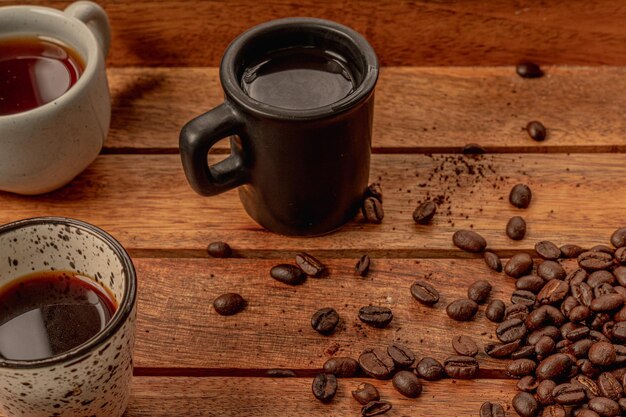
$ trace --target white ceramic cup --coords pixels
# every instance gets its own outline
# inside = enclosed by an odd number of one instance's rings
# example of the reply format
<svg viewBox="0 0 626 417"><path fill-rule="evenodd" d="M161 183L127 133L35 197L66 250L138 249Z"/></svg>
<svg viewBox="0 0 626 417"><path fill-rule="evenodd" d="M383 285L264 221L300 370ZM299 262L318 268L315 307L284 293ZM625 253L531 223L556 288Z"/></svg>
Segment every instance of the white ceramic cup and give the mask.
<svg viewBox="0 0 626 417"><path fill-rule="evenodd" d="M40 36L57 40L67 45L79 54L85 64L84 71L76 83L63 95L51 102L31 110L9 115L0 115L0 190L23 194L40 194L55 190L66 184L85 169L98 155L108 134L111 111L110 98L104 61L110 46L110 29L107 15L99 5L86 1L80 1L72 4L63 11L38 6L18 6L0 7L0 39L28 36Z"/></svg>

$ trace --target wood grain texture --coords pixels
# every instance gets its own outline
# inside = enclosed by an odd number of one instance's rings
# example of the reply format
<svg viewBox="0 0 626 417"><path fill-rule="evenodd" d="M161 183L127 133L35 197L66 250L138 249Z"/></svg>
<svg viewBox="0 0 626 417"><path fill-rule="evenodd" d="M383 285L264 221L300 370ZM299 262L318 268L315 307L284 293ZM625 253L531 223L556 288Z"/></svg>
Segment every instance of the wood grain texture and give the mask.
<svg viewBox="0 0 626 417"><path fill-rule="evenodd" d="M451 339L456 333L472 336L482 348L478 357L484 378L502 375L494 370L503 370L507 362L488 357L482 349L485 344L496 342L495 325L484 317L484 305L472 322L460 323L448 318L445 308L452 301L467 297L467 287L477 279L488 279L493 285L492 298L498 298L510 305L510 295L514 289L514 280L489 269L482 260L408 259L373 259L370 273L366 279L354 276L355 259L321 259L327 266L330 274L324 278L309 278L303 285L292 287L276 281L269 276L270 268L279 263L294 263L292 259L273 260L215 259L136 259L139 283L139 309L135 365L141 368L175 368L179 370L138 370L139 374L162 373L221 374L221 369L227 368L244 375L263 375L266 369L285 368L306 376L313 374L332 356L350 356L356 358L368 347L386 347L394 341L412 348L418 357L431 356L441 361L452 354ZM358 320L358 309L369 304L390 307L394 313L393 321L386 329L376 329L368 326ZM312 330L310 318L318 310L325 307L334 307L342 319L334 335L323 336ZM217 296L229 292L238 292L248 301L247 309L234 316L222 317L213 310L212 303ZM410 295L410 287L417 278L429 282L440 291L441 301L432 308L421 305Z"/></svg>
<svg viewBox="0 0 626 417"><path fill-rule="evenodd" d="M555 152L626 151L626 126L622 112L626 105L626 67L548 67L544 78L533 80L519 78L511 67L430 68L383 68L377 88L373 141L374 152L461 152L464 144L479 143L489 152ZM178 149L178 133L186 122L221 103L223 98L216 68L116 68L108 70L113 100L113 114L110 134L106 144L109 153L166 148L174 152ZM523 129L530 120L541 120L549 130L548 139L543 142L533 141ZM228 148L226 140L217 145L224 151Z"/></svg>
<svg viewBox="0 0 626 417"><path fill-rule="evenodd" d="M458 155L375 155L372 160L371 179L382 183L385 195L385 218L381 225L365 224L360 216L336 233L317 238L284 237L266 232L246 215L234 190L211 198L197 196L186 183L178 155L108 155L99 157L90 168L65 188L44 196L26 197L0 193L0 223L41 215L57 215L75 217L95 224L110 232L131 250L159 250L158 255L165 255L174 249L178 255L205 256L205 245L214 240L226 240L243 256L278 256L287 256L294 251L303 249L344 256L355 256L363 251L396 257L469 256L453 247L451 237L457 229L472 228L485 236L491 248L503 254L532 249L537 241L548 239L558 244L575 243L588 247L597 243L608 243L611 232L624 225L623 211L626 204L626 194L619 192L619 181L626 173L626 154L529 154L509 155L503 154L474 157ZM439 200L439 211L431 225L419 226L413 222L412 213L418 202L427 198ZM508 203L509 190L515 183L526 183L533 189L533 201L527 210L516 209ZM520 214L526 218L528 230L525 240L512 241L506 237L504 230L509 217Z"/></svg>
<svg viewBox="0 0 626 417"><path fill-rule="evenodd" d="M251 378L135 378L131 400L126 417L168 417L172 416L203 417L220 417L319 416L340 417L360 415L360 406L349 394L363 380L355 379L343 379L339 381L338 393L330 404L321 404L311 395L311 379L294 378L284 379ZM416 417L476 417L483 401L498 402L507 409L507 417L517 416L508 404L515 391L515 381L507 380L452 381L426 382L421 396L416 399L408 399L397 393L389 381L379 381L375 383L382 397L393 404L393 408L385 417L411 416Z"/></svg>
<svg viewBox="0 0 626 417"><path fill-rule="evenodd" d="M623 24L626 18L626 4L609 0L564 0L545 2L539 0L474 2L455 0L440 2L427 1L361 0L338 1L326 0L306 0L295 2L287 0L256 1L252 0L218 1L169 0L161 1L100 0L109 14L113 27L113 46L109 62L116 66L216 66L229 42L239 34L252 26L272 19L291 16L309 16L333 19L350 26L363 34L372 43L384 65L509 65L524 59L532 59L542 63L626 65L626 29ZM61 8L70 2L63 0L32 0L25 3L48 5ZM0 5L14 4L14 0L0 0Z"/></svg>

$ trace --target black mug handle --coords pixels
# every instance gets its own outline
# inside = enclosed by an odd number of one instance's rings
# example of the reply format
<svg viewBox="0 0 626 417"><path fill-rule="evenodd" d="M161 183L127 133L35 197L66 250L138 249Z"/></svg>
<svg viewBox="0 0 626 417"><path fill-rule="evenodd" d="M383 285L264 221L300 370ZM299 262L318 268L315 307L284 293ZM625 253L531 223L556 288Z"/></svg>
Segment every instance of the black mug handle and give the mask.
<svg viewBox="0 0 626 417"><path fill-rule="evenodd" d="M197 117L186 124L181 131L179 140L180 152L185 175L193 189L199 194L206 196L212 196L232 189L246 182L247 172L242 155L233 153L224 160L212 166L208 165L207 158L209 150L220 140L229 136L238 134L243 129L243 122L238 112L228 103L224 103L219 106Z"/></svg>

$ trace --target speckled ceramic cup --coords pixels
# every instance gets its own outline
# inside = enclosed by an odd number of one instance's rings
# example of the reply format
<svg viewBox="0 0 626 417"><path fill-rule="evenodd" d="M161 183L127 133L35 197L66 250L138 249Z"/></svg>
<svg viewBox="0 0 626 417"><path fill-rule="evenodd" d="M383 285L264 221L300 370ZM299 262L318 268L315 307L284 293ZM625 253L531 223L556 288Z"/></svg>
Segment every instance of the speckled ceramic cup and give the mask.
<svg viewBox="0 0 626 417"><path fill-rule="evenodd" d="M111 320L103 330L87 342L65 353L41 360L17 361L0 358L0 409L9 417L47 417L54 416L75 417L92 416L121 417L127 407L133 370L132 359L134 341L136 310L136 276L131 259L119 243L104 231L86 223L72 219L47 217L23 220L0 227L0 288L15 279L37 271L68 270L77 272L81 275L91 277L115 296L118 308Z"/></svg>

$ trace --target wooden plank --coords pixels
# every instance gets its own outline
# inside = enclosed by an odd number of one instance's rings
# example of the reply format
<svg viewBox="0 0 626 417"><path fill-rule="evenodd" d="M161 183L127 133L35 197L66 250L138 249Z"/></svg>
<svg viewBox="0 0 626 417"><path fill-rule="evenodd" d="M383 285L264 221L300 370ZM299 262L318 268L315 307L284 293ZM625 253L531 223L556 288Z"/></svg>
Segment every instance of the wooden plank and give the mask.
<svg viewBox="0 0 626 417"><path fill-rule="evenodd" d="M373 143L375 152L460 152L467 143L480 143L488 152L567 152L626 151L626 129L622 109L626 107L626 67L547 67L547 76L536 80L520 79L511 67L430 68L383 67L377 90ZM116 68L108 70L113 98L113 113L110 136L106 145L109 152L116 152L164 148L177 151L179 129L190 119L218 105L224 100L216 68ZM541 120L549 130L548 140L540 143L532 140L523 129L530 120ZM218 145L222 150L227 149L227 140Z"/></svg>
<svg viewBox="0 0 626 417"><path fill-rule="evenodd" d="M362 381L357 379L344 379L339 381L338 393L330 404L322 404L311 395L311 379L291 378L285 379L250 378L136 378L134 382L131 402L125 417L162 417L176 415L192 417L248 417L291 416L295 417L322 416L340 417L360 415L360 406L349 394ZM468 417L477 415L483 401L498 402L508 410L506 417L516 416L509 403L515 392L515 380L485 380L463 381L452 381L426 382L422 396L416 399L408 399L397 393L389 381L375 381L382 398L392 402L393 408L385 417L413 416L418 417Z"/></svg>
<svg viewBox="0 0 626 417"><path fill-rule="evenodd" d="M274 265L294 260L202 259L135 259L139 280L138 340L136 347L136 366L155 370L139 370L140 374L160 373L222 374L224 367L245 375L263 375L266 369L285 368L293 370L300 375L310 375L332 356L350 356L356 358L367 347L386 347L393 342L404 344L414 350L418 357L431 356L441 361L453 354L451 339L457 333L473 337L480 346L497 341L494 333L496 325L484 318L484 305L473 321L460 324L449 318L445 311L447 304L457 299L467 297L467 287L478 278L489 280L493 286L492 297L501 299L510 305L510 295L514 289L514 280L490 270L482 260L406 259L373 259L371 272L366 279L354 276L355 259L322 259L329 266L328 278L309 279L301 286L291 287L276 281L268 275ZM358 309L369 304L387 306L394 312L394 319L386 329L372 329L358 320ZM310 320L314 312L325 307L334 307L342 318L337 330L332 336L323 336L311 329ZM234 316L224 317L217 314L212 307L213 299L226 292L239 292L248 302L248 308ZM422 306L411 297L410 286L418 278L432 283L441 293L441 301L433 308ZM482 348L478 358L484 376L494 376L493 370L502 370L507 363L487 357ZM160 368L178 368L177 372Z"/></svg>
<svg viewBox="0 0 626 417"><path fill-rule="evenodd" d="M526 57L544 63L626 65L626 30L623 24L626 18L626 8L623 3L607 0L563 0L550 2L501 0L482 3L457 0L447 2L355 0L338 2L330 0L304 0L296 2L288 0L256 1L252 0L220 1L169 0L128 2L121 0L100 0L110 16L113 27L113 47L109 62L116 66L140 65L157 66L216 66L229 42L241 32L261 22L286 16L309 16L333 19L350 26L364 34L373 45L384 65L508 65ZM60 8L69 3L65 0L30 0L25 3L50 5ZM14 4L14 0L0 0L0 5Z"/></svg>
<svg viewBox="0 0 626 417"><path fill-rule="evenodd" d="M70 185L58 191L40 197L26 197L0 193L0 223L41 215L60 215L79 218L105 228L131 250L157 249L161 256L175 250L178 255L204 256L207 243L216 240L228 241L242 256L278 256L287 256L294 251L304 249L353 257L364 251L397 257L468 256L453 247L451 237L457 229L472 228L485 236L490 247L505 254L521 250L531 250L538 240L550 239L558 244L573 243L589 246L598 243L608 243L611 232L624 225L623 209L626 205L626 194L615 191L626 172L626 154L531 154L507 155L501 154L476 157L457 155L374 155L370 179L380 181L385 191L385 220L379 225L364 223L360 216L336 233L313 239L280 236L266 232L246 215L240 204L236 190L211 198L200 197L194 193L186 182L178 155L108 155L99 157L93 165ZM417 226L410 215L418 202L427 198L442 199L438 213L432 225ZM533 202L528 210L519 210L509 204L508 195L512 185L522 182L529 184L533 191ZM527 218L528 236L522 241L510 241L503 232L509 217L519 214Z"/></svg>

